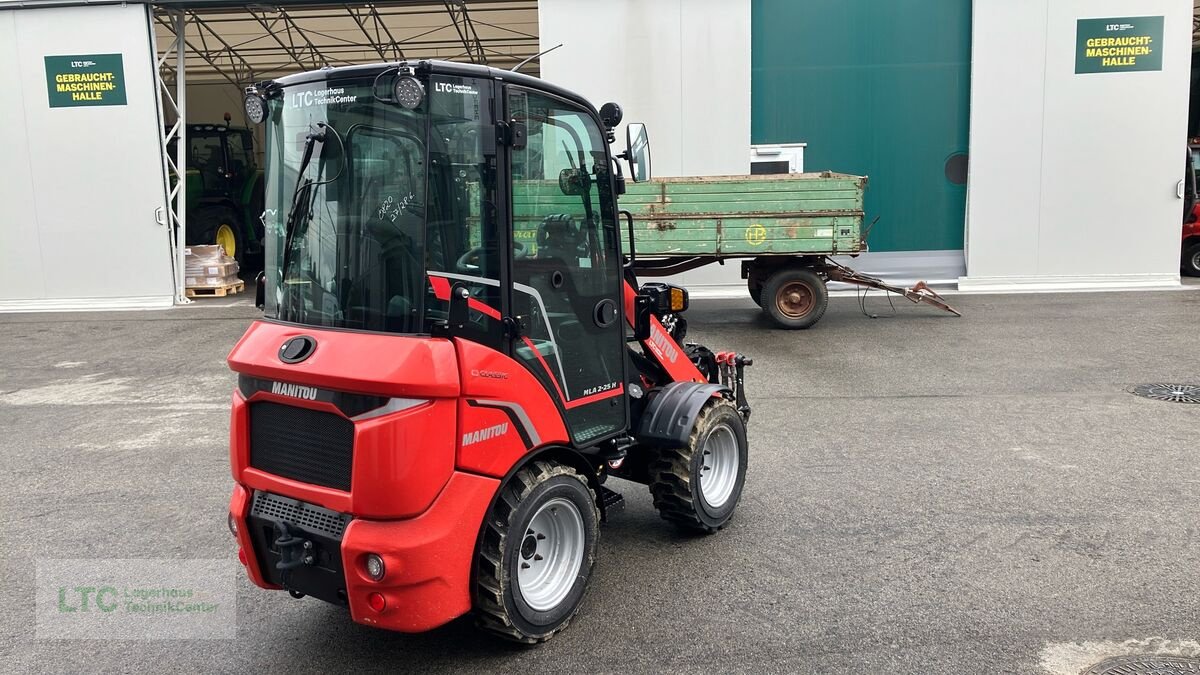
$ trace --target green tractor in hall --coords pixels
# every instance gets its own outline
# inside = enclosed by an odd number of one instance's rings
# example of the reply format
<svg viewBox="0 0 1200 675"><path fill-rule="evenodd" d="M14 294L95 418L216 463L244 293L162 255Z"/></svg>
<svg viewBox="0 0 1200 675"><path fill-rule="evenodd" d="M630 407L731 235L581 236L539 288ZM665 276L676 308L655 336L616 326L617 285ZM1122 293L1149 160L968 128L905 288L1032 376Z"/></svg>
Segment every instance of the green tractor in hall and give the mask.
<svg viewBox="0 0 1200 675"><path fill-rule="evenodd" d="M236 259L243 271L261 268L263 248L263 228L261 217L264 206L263 173L255 158L253 132L248 129L229 126L228 114L224 125L206 124L188 124L186 131L187 152L185 156L186 178L186 245L219 244L225 249L226 254Z"/></svg>

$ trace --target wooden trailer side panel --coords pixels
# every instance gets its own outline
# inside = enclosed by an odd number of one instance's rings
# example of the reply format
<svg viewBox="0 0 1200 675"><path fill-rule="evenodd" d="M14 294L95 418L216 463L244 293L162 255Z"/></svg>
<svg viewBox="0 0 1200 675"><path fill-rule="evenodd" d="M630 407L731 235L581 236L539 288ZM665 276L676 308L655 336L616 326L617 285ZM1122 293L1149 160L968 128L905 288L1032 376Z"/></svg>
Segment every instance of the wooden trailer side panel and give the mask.
<svg viewBox="0 0 1200 675"><path fill-rule="evenodd" d="M863 191L866 178L826 173L780 175L665 178L627 185L627 193L620 198L620 207L634 214L637 255L653 257L691 256L748 257L763 255L814 255L856 253L862 250ZM513 195L514 234L534 255L538 226L548 214L581 212L581 196L563 194L556 180L520 181Z"/></svg>
<svg viewBox="0 0 1200 675"><path fill-rule="evenodd" d="M635 217L635 235L639 256L707 255L744 257L768 254L823 254L860 252L864 178L838 174L790 174L784 175L668 178L630 185L620 202Z"/></svg>

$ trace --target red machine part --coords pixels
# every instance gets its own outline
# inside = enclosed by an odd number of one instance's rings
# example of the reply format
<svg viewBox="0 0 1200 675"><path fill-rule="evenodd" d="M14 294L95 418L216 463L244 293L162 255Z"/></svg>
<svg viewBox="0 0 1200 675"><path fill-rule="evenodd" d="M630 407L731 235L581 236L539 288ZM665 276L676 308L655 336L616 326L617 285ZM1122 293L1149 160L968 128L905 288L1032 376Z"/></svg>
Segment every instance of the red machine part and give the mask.
<svg viewBox="0 0 1200 675"><path fill-rule="evenodd" d="M1184 222L1182 229L1182 240L1186 242L1189 238L1200 238L1200 200L1193 206L1191 222Z"/></svg>
<svg viewBox="0 0 1200 675"><path fill-rule="evenodd" d="M254 584L260 587L268 589L278 589L282 587L266 582L261 573L260 561L258 561L246 527L251 498L250 492L241 485L235 483L229 506L229 512L238 525L236 539L238 546L238 557L245 567L249 577Z"/></svg>
<svg viewBox="0 0 1200 675"><path fill-rule="evenodd" d="M228 364L233 371L250 376L296 383L336 390L393 397L426 398L453 398L459 395L459 375L455 363L454 347L449 339L406 337L374 333L337 331L283 324L266 321L255 321L228 355ZM285 364L278 357L278 349L287 339L308 334L317 339L317 347L311 356L301 363ZM412 373L421 373L418 379Z"/></svg>
<svg viewBox="0 0 1200 675"><path fill-rule="evenodd" d="M283 365L276 354L280 344L302 332L279 324L255 322L229 356L230 366L240 373L325 389L378 393L428 402L355 423L355 459L352 470L350 492L308 484L264 472L249 466L249 402L270 401L342 415L333 404L260 391L247 400L238 392L233 395L230 430L231 467L234 480L247 487L283 494L337 511L363 517L392 518L410 517L424 512L447 482L454 467L456 401L460 391L454 346L448 339L388 336L338 331L307 330L302 333L315 337L318 345L312 356L300 364ZM374 380L371 371L393 381ZM439 366L429 364L430 359L440 360ZM424 377L414 378L412 373L422 373Z"/></svg>
<svg viewBox="0 0 1200 675"><path fill-rule="evenodd" d="M471 568L478 531L492 498L499 486L499 480L456 471L430 509L415 518L387 521L356 519L350 522L343 536L342 559L346 575L346 589L352 618L357 622L403 632L417 632L433 629L471 610ZM386 573L380 581L373 581L364 570L364 559L369 552L383 557ZM381 613L371 607L369 596L374 593L382 595L386 605Z"/></svg>
<svg viewBox="0 0 1200 675"><path fill-rule="evenodd" d="M348 524L343 535L341 554L351 617L357 622L403 632L421 632L440 626L468 612L471 608L470 583L475 541L479 526L499 484L497 479L455 472L429 510L413 518L382 521L356 518ZM245 525L251 499L249 490L235 484L229 509L239 526L237 537L239 552L251 581L262 588L280 589L264 580ZM379 555L384 561L385 574L378 582L370 578L365 571L365 559L368 553ZM372 596L383 596L383 609L379 610L372 606Z"/></svg>
<svg viewBox="0 0 1200 675"><path fill-rule="evenodd" d="M518 460L536 446L568 443L568 435L561 414L543 385L521 364L505 355L474 342L459 340L456 345L462 382L462 392L458 405L459 416L457 465L460 469L497 477L505 475Z"/></svg>
<svg viewBox="0 0 1200 675"><path fill-rule="evenodd" d="M707 382L705 378L684 352L682 346L678 345L656 316L652 316L650 337L642 342L646 349L667 373L672 381L680 381ZM624 301L626 320L632 326L635 320L635 299L638 293L627 281L624 285Z"/></svg>

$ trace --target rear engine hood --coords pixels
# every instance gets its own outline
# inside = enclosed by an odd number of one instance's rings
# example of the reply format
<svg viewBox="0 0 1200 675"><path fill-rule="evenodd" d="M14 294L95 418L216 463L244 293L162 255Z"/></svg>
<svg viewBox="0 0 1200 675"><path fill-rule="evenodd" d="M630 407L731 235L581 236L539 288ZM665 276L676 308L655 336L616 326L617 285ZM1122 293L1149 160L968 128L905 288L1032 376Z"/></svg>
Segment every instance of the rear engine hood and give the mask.
<svg viewBox="0 0 1200 675"><path fill-rule="evenodd" d="M326 329L259 320L253 323L229 354L227 361L232 370L242 375L349 392L401 398L443 398L459 396L460 383L454 346L448 339ZM281 349L286 342L298 336L309 336L316 344L310 355L298 363L287 363L281 357Z"/></svg>

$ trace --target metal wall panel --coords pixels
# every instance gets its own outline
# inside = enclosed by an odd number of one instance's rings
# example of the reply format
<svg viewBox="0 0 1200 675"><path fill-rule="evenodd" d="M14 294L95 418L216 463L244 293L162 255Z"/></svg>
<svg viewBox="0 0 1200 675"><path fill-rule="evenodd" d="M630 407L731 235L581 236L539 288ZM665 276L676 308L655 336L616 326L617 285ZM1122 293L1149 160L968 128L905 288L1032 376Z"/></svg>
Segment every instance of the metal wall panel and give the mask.
<svg viewBox="0 0 1200 675"><path fill-rule="evenodd" d="M146 5L0 10L0 85L8 93L13 115L0 128L0 146L6 148L0 166L0 200L6 204L0 223L0 311L18 311L171 306L173 289L167 230L156 222L155 210L165 204L158 135L158 105ZM121 54L126 97L125 105L50 107L45 56Z"/></svg>
<svg viewBox="0 0 1200 675"><path fill-rule="evenodd" d="M966 186L947 179L947 162L954 154L967 152L971 37L971 0L907 0L892 2L873 0L754 0L752 4L752 143L806 142L805 167L808 171L830 170L869 176L866 204L866 222L881 217L868 238L872 251L908 251L962 249Z"/></svg>

